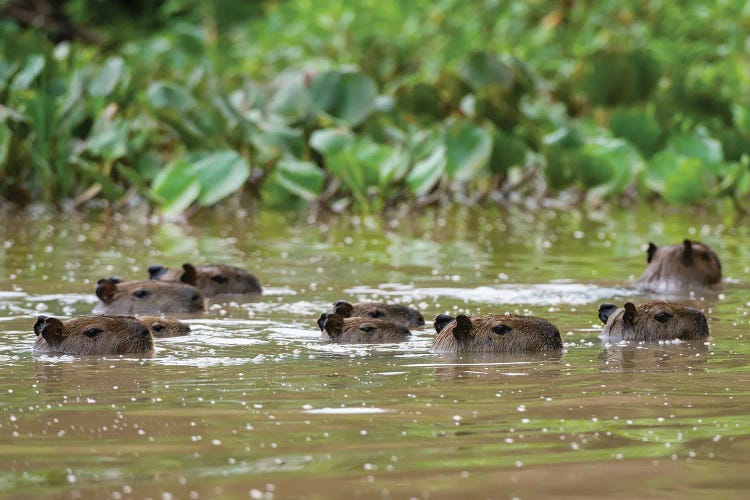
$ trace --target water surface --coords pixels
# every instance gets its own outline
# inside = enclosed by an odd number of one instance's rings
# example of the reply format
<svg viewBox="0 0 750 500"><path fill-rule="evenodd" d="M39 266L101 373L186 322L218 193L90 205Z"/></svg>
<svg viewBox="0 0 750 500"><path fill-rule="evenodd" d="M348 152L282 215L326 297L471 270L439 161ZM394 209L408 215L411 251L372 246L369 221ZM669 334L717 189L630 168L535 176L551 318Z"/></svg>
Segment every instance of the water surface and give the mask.
<svg viewBox="0 0 750 500"><path fill-rule="evenodd" d="M708 214L665 214L657 219L648 209L626 213L506 213L462 209L386 220L336 218L313 223L300 215L261 214L254 218L219 211L191 220L190 225L156 224L142 216L3 214L0 239L0 496L88 498L257 498L444 497L531 498L547 495L681 498L687 496L743 497L750 485L750 349L747 345L750 302L750 237L746 223ZM85 357L32 355L33 324L38 314L66 317L89 313L96 303L95 282L101 277L146 278L148 264L179 265L187 261L235 264L256 271L266 288L258 300L214 300L205 316L188 318L193 335L158 341L153 357ZM606 344L599 341L598 303L647 299L626 287L644 269L646 244L675 244L687 236L710 244L722 258L727 281L720 294L690 299L708 315L713 338L708 343ZM559 356L453 357L428 353L433 334L429 319L438 314L508 312L543 315L559 327L567 348ZM420 308L429 324L402 344L337 345L321 342L315 320L335 299L399 301Z"/></svg>

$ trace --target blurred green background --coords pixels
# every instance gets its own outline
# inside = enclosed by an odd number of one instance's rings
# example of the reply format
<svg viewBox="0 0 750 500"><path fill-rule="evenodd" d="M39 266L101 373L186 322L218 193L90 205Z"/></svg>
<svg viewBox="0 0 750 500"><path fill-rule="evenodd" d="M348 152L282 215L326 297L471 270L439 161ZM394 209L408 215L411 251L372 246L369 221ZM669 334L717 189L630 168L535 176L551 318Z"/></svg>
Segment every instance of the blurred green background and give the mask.
<svg viewBox="0 0 750 500"><path fill-rule="evenodd" d="M358 0L218 1L0 0L0 198L19 206L39 201L63 208L147 202L166 215L176 215L235 196L243 206L295 209L313 204L338 211L373 212L400 205L510 203L531 199L566 204L589 203L697 205L720 203L750 209L750 3L738 0L676 2L669 0L475 0Z"/></svg>

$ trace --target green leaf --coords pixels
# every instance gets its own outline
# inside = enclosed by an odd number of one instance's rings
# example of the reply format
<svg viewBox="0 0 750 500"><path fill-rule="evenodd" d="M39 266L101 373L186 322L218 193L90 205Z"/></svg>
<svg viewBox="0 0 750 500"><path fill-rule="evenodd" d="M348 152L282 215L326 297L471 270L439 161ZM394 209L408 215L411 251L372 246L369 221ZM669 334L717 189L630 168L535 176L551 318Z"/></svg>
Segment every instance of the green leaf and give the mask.
<svg viewBox="0 0 750 500"><path fill-rule="evenodd" d="M331 156L351 147L354 141L354 136L346 129L319 129L312 133L309 140L310 146L320 153L325 156Z"/></svg>
<svg viewBox="0 0 750 500"><path fill-rule="evenodd" d="M94 96L100 96L104 97L109 95L114 89L122 76L125 69L125 65L123 59L119 57L113 57L108 59L91 81L89 85L89 93Z"/></svg>
<svg viewBox="0 0 750 500"><path fill-rule="evenodd" d="M174 163L160 172L155 178L152 184L152 191L155 196L162 200L162 212L167 216L173 216L178 215L196 201L202 188L197 180L192 165L186 161L181 160Z"/></svg>
<svg viewBox="0 0 750 500"><path fill-rule="evenodd" d="M287 78L273 96L268 104L268 109L270 112L285 118L290 122L295 122L302 119L306 116L310 101L305 83L305 75L300 73L291 76Z"/></svg>
<svg viewBox="0 0 750 500"><path fill-rule="evenodd" d="M516 166L523 165L526 160L527 146L523 141L509 134L504 133L496 128L493 135L493 145L489 165L490 170L494 173L503 173L508 171L511 167Z"/></svg>
<svg viewBox="0 0 750 500"><path fill-rule="evenodd" d="M180 113L185 114L195 107L195 101L188 91L182 87L172 83L166 82L157 82L150 83L146 93L150 105L155 109L165 109L174 110Z"/></svg>
<svg viewBox="0 0 750 500"><path fill-rule="evenodd" d="M88 151L107 160L114 160L125 156L127 153L129 133L129 124L126 122L115 122L99 130L93 131L87 142Z"/></svg>
<svg viewBox="0 0 750 500"><path fill-rule="evenodd" d="M199 203L203 206L211 205L240 189L249 176L250 168L243 158L233 150L228 150L209 154L194 164L193 169L196 178L200 185Z"/></svg>
<svg viewBox="0 0 750 500"><path fill-rule="evenodd" d="M663 195L667 180L679 167L681 157L673 151L665 150L654 155L650 161L644 176L644 183L649 189Z"/></svg>
<svg viewBox="0 0 750 500"><path fill-rule="evenodd" d="M475 177L478 172L488 164L492 151L492 138L486 130L469 122L458 121L447 128L445 139L446 151L446 169L449 176L455 180L466 181Z"/></svg>
<svg viewBox="0 0 750 500"><path fill-rule="evenodd" d="M513 71L494 54L490 52L475 52L470 55L461 67L461 76L472 88L476 90L489 85L500 85L504 88L509 88L513 82Z"/></svg>
<svg viewBox="0 0 750 500"><path fill-rule="evenodd" d="M12 134L11 130L10 130L6 124L0 122L0 175L4 172L6 167Z"/></svg>
<svg viewBox="0 0 750 500"><path fill-rule="evenodd" d="M723 153L721 143L713 138L703 135L693 134L695 135L679 134L669 138L666 149L673 151L680 155L699 159L708 165L723 163ZM719 171L714 167L709 168L715 175Z"/></svg>
<svg viewBox="0 0 750 500"><path fill-rule="evenodd" d="M616 136L624 138L639 148L643 154L650 156L654 154L659 148L662 132L661 127L656 119L652 116L644 112L635 110L619 109L612 114L610 125L611 130Z"/></svg>
<svg viewBox="0 0 750 500"><path fill-rule="evenodd" d="M311 162L299 161L289 158L283 158L276 166L277 182L290 192L308 201L314 201L321 195L324 186L325 174L321 169Z"/></svg>
<svg viewBox="0 0 750 500"><path fill-rule="evenodd" d="M31 55L24 67L17 73L13 81L12 86L14 90L27 90L45 68L46 62L44 56L38 55Z"/></svg>
<svg viewBox="0 0 750 500"><path fill-rule="evenodd" d="M363 122L370 114L374 108L375 99L377 95L377 88L373 80L361 73L335 71L331 71L318 76L312 82L310 86L310 97L312 112L317 113L322 111L344 121L353 127Z"/></svg>
<svg viewBox="0 0 750 500"><path fill-rule="evenodd" d="M441 145L435 148L431 155L421 161L417 162L406 177L407 184L413 193L418 196L423 196L430 192L443 175L445 171L446 161L446 147Z"/></svg>
<svg viewBox="0 0 750 500"><path fill-rule="evenodd" d="M678 168L666 179L664 191L664 197L667 202L671 204L684 205L695 204L701 202L705 202L710 193L715 181L714 176L709 172L707 172L699 158L686 158L684 157L680 159Z"/></svg>

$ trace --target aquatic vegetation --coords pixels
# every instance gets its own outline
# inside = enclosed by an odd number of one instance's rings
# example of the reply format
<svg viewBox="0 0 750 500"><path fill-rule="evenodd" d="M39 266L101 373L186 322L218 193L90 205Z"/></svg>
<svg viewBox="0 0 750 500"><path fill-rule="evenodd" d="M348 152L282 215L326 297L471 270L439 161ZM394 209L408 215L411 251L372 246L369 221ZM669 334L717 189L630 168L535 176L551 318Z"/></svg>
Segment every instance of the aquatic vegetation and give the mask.
<svg viewBox="0 0 750 500"><path fill-rule="evenodd" d="M171 215L214 204L238 192L260 200L269 207L295 208L313 201L337 210L374 211L402 202L422 204L455 199L471 204L488 197L502 201L530 195L556 196L560 191L575 191L578 199L660 198L673 205L701 204L717 196L742 206L750 193L750 103L746 94L745 47L737 19L748 19L742 2L692 2L688 7L662 2L489 2L383 0L355 6L341 0L202 4L186 0L163 2L105 16L97 2L81 0L68 7L66 21L29 28L9 15L0 25L0 197L22 204L37 200L77 206L95 198L122 205L138 196Z"/></svg>

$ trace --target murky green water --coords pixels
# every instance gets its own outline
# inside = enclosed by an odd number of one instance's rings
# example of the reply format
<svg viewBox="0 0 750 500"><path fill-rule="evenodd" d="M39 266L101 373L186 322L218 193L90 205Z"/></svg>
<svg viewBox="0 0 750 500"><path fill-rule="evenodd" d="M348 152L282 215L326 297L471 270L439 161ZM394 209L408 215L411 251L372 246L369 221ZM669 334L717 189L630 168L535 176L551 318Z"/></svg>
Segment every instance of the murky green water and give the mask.
<svg viewBox="0 0 750 500"><path fill-rule="evenodd" d="M524 213L457 211L384 221L332 219L318 225L272 213L243 219L227 213L210 214L187 225L147 225L140 217L2 216L0 244L0 496L110 498L279 498L420 497L529 498L547 495L680 498L690 496L743 499L750 484L750 328L750 234L746 222L694 214L655 215L646 210L626 214ZM128 279L145 277L148 264L180 264L185 261L239 264L256 271L267 288L262 300L213 304L206 316L190 319L191 337L160 340L150 358L84 358L32 355L33 323L39 313L66 317L90 312L96 302L93 292L97 278L115 275ZM375 346L324 344L314 321L336 298L393 300L415 305L429 318L443 312L528 312L547 317L560 328L567 347L560 357L451 358L428 353L433 334L429 325L408 343ZM709 344L604 345L598 338L597 306L601 301L621 301L633 294L624 285L644 269L646 242L675 243L687 236L707 242L720 254L728 280L721 295L694 299L708 314L713 337Z"/></svg>

